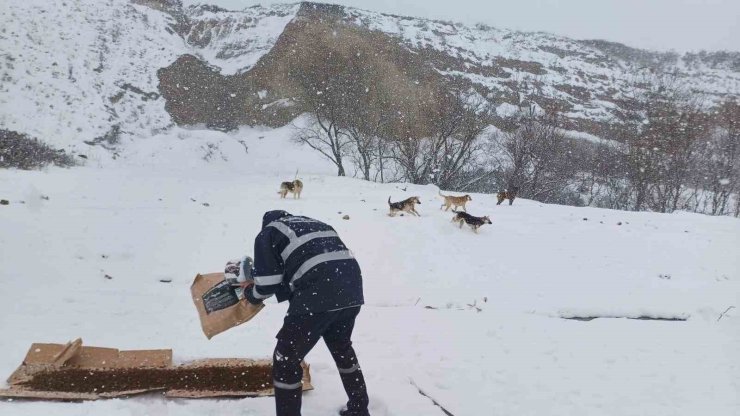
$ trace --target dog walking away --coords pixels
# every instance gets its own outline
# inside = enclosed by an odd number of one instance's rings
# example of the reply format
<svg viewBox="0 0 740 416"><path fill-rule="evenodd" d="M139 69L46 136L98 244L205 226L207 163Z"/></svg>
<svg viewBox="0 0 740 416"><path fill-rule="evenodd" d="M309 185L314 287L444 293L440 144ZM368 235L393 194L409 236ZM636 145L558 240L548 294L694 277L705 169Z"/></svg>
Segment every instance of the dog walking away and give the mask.
<svg viewBox="0 0 740 416"><path fill-rule="evenodd" d="M293 193L294 199L300 199L300 196L303 189L303 184L300 180L296 179L291 182L282 182L280 187L280 191L278 192L281 196L281 198L285 198L289 192Z"/></svg>
<svg viewBox="0 0 740 416"><path fill-rule="evenodd" d="M444 201L440 208L440 210L444 207L447 212L452 206L453 211L459 207L462 207L463 211L467 211L465 206L467 202L472 201L472 197L468 194L461 196L443 195L439 190L439 194L444 200Z"/></svg>
<svg viewBox="0 0 740 416"><path fill-rule="evenodd" d="M390 209L389 216L393 217L399 212L404 212L415 215L420 217L420 215L415 209L415 204L421 204L419 197L415 196L411 197L399 202L391 202L390 195L388 199L388 204Z"/></svg>
<svg viewBox="0 0 740 416"><path fill-rule="evenodd" d="M497 205L500 205L504 200L508 199L509 201L509 205L512 205L514 200L516 197L518 193L519 187L511 187L513 188L502 191L497 192L497 201L498 199Z"/></svg>
<svg viewBox="0 0 740 416"><path fill-rule="evenodd" d="M488 216L478 217L473 216L465 212L461 211L455 211L453 208L453 212L456 213L451 222L458 223L461 229L464 224L468 224L477 235L478 232L478 228L485 224L493 224Z"/></svg>

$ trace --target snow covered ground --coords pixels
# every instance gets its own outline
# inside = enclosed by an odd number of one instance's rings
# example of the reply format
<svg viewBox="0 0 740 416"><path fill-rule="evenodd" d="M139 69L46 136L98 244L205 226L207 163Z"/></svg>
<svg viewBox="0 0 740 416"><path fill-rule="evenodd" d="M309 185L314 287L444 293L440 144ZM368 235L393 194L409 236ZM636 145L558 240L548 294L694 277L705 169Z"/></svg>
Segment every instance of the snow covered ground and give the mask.
<svg viewBox="0 0 740 416"><path fill-rule="evenodd" d="M541 204L521 198L512 205L496 206L492 195L475 195L467 210L476 215L490 215L493 223L476 234L449 223L452 214L441 212L437 187L373 183L333 176L334 169L314 154L287 141L287 130L265 131L250 129L231 134L178 129L173 133L131 143L117 159L90 150L87 167L39 172L0 171L0 197L11 202L0 210L0 378L11 374L33 341L62 342L81 336L86 344L124 348L174 348L176 361L206 357L269 357L286 307L272 302L254 321L209 340L202 335L188 289L195 273L222 270L225 261L249 252L264 211L278 208L330 222L354 252L364 270L366 304L358 322L354 341L368 382L373 416L444 415L413 383L455 415L740 415L740 312L734 308L717 321L728 306L740 307L740 223L737 219L681 213L671 214L636 213ZM83 403L0 402L0 415L273 415L273 398L230 400L167 401L156 396ZM342 404L344 394L330 355L321 344L308 356L316 389L305 396L304 416L332 415ZM421 217L387 217L387 196L395 200L419 194ZM292 179L297 167L306 186L301 200L280 200L276 192L280 181ZM685 318L684 322L606 318L587 321L567 320L562 317L591 316Z"/></svg>

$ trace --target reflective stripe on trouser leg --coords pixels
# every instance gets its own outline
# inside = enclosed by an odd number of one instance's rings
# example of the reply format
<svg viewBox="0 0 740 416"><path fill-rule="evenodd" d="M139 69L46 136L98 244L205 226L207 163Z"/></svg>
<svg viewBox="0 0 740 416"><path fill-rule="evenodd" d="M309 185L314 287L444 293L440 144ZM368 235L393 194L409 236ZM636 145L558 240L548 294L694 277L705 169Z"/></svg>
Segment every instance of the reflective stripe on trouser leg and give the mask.
<svg viewBox="0 0 740 416"><path fill-rule="evenodd" d="M277 416L299 416L302 402L302 382L303 370L300 364L301 359L295 356L295 352L286 348L282 348L286 353L280 353L279 343L275 350L273 360L273 381Z"/></svg>
<svg viewBox="0 0 740 416"><path fill-rule="evenodd" d="M347 409L361 413L367 412L369 400L363 374L360 366L357 360L356 354L349 341L348 342L333 344L330 347L330 351L337 365L337 367L343 386L348 397Z"/></svg>
<svg viewBox="0 0 740 416"><path fill-rule="evenodd" d="M338 370L340 374L349 374L354 372L360 369L359 364L354 364L354 365L348 368L339 368L338 366Z"/></svg>
<svg viewBox="0 0 740 416"><path fill-rule="evenodd" d="M302 382L295 383L291 384L284 383L276 380L273 380L274 387L277 388L281 389L290 390L298 389L302 387Z"/></svg>
<svg viewBox="0 0 740 416"><path fill-rule="evenodd" d="M276 415L279 416L301 416L302 393L302 389L287 389L275 388L274 391L275 395Z"/></svg>
<svg viewBox="0 0 740 416"><path fill-rule="evenodd" d="M348 373L340 373L340 376L343 386L348 397L347 408L350 410L355 411L361 414L368 411L369 400L364 377L359 365L355 371Z"/></svg>

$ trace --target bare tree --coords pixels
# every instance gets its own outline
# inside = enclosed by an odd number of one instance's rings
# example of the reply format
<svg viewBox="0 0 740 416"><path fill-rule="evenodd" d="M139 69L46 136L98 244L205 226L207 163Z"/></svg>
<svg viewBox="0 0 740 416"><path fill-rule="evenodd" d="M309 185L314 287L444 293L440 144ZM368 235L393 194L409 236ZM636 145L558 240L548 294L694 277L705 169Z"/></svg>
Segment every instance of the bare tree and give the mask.
<svg viewBox="0 0 740 416"><path fill-rule="evenodd" d="M437 100L438 105L425 109L421 116L427 121L430 131L429 137L419 138L408 136L399 138L393 141L394 160L402 169L405 179L413 183L433 183L445 189L456 189L470 184L483 164L481 159L484 148L481 136L490 121L491 110L488 103L474 101L469 93L458 91L442 93Z"/></svg>
<svg viewBox="0 0 740 416"><path fill-rule="evenodd" d="M695 160L699 154L698 141L707 135L707 117L701 111L693 98L679 91L664 90L652 95L646 114L645 127L642 133L642 138L652 152L651 168L654 174L650 194L651 207L656 211L669 212L676 210L687 186Z"/></svg>
<svg viewBox="0 0 740 416"><path fill-rule="evenodd" d="M732 213L731 203L733 195L738 199L737 195L740 190L740 105L734 101L727 101L721 105L714 115L714 128L708 138L704 143L701 156L697 161L696 172L697 170L695 188L706 190L709 195L704 198L708 205L708 212L714 215L719 215Z"/></svg>
<svg viewBox="0 0 740 416"><path fill-rule="evenodd" d="M590 200L587 204L607 208L624 210L629 209L632 192L630 185L626 178L627 177L625 156L623 147L616 142L606 143L602 143L595 145L594 156L589 162L589 170L592 171L597 183L598 191L594 199Z"/></svg>
<svg viewBox="0 0 740 416"><path fill-rule="evenodd" d="M371 73L366 75L364 80L359 84L359 88L352 89L347 93L357 95L354 106L348 109L348 116L345 121L347 133L353 144L352 159L355 166L361 173L365 180L371 180L373 170L377 170L382 183L385 178L385 162L388 157L387 142L384 138L387 128L392 122L393 100L389 93L378 88Z"/></svg>
<svg viewBox="0 0 740 416"><path fill-rule="evenodd" d="M347 93L348 88L356 87L356 73L347 69L351 62L346 55L332 50L326 44L318 44L316 53L306 55L308 70L292 73L292 77L303 90L300 100L305 108L309 109L312 115L312 120L308 127L299 129L293 137L296 141L307 145L320 153L337 166L338 176L346 176L344 161L350 142L346 121L349 117L348 110L357 104L357 96Z"/></svg>
<svg viewBox="0 0 740 416"><path fill-rule="evenodd" d="M543 113L534 108L524 108L514 116L518 128L512 131L495 134L492 138L492 143L501 158L505 171L503 175L503 186L507 188L518 186L520 195L546 202L568 202L576 203L575 189L569 190L570 186L575 188L578 170L576 148L564 135L559 127L558 116L554 113Z"/></svg>
<svg viewBox="0 0 740 416"><path fill-rule="evenodd" d="M337 126L336 120L329 117L314 116L308 126L298 128L294 134L293 139L298 142L307 145L321 154L335 165L338 171L338 176L346 176L343 159L347 152L346 148L350 145L350 141L346 132Z"/></svg>

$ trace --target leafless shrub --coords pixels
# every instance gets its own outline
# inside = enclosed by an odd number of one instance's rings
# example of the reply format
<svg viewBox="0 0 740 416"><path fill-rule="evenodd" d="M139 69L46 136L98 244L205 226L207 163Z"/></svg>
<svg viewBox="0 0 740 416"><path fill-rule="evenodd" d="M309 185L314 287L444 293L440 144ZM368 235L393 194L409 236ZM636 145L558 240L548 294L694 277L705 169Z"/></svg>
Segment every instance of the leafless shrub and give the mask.
<svg viewBox="0 0 740 416"><path fill-rule="evenodd" d="M23 134L12 131L0 129L0 168L14 168L28 170L39 169L50 164L63 167L75 166L75 162L72 156L65 154L63 150L56 150L35 138L31 138Z"/></svg>

